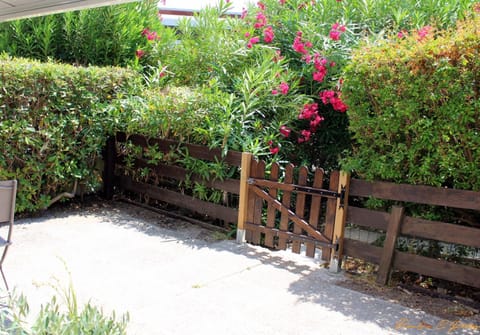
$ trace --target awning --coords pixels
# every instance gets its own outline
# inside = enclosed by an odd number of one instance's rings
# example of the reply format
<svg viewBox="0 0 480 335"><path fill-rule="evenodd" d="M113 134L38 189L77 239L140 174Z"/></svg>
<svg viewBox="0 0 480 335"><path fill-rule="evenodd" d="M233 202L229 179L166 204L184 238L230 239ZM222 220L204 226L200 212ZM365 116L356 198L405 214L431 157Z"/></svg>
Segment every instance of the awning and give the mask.
<svg viewBox="0 0 480 335"><path fill-rule="evenodd" d="M41 0L37 1L17 0L0 0L0 22L30 17L48 15L63 12L83 9L104 6L112 5L136 1L139 0Z"/></svg>

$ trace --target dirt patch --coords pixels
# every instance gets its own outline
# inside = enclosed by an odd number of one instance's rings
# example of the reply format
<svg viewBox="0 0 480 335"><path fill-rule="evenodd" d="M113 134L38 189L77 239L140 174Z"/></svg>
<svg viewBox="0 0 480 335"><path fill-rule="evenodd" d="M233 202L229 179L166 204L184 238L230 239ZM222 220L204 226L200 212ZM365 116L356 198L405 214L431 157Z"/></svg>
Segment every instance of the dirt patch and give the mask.
<svg viewBox="0 0 480 335"><path fill-rule="evenodd" d="M388 286L383 286L376 283L375 266L367 263L356 260L347 260L345 267L346 267L345 278L339 281L338 285L355 291L360 292L408 307L414 309L420 310L443 319L453 321L466 318L474 322L480 323L480 302L470 297L460 296L454 294L466 293L461 291L470 290L470 294L477 293L466 287L458 287L457 291L449 295L448 294L438 293L434 288L422 288L421 286L413 284L407 284L400 278L406 275L398 274L394 275Z"/></svg>

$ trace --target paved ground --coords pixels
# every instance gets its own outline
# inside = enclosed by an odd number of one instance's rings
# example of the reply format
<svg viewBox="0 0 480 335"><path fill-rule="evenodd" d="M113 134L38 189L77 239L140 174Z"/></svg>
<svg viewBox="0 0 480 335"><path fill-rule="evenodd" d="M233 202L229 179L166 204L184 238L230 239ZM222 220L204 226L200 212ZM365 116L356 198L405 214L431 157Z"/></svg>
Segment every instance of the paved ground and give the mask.
<svg viewBox="0 0 480 335"><path fill-rule="evenodd" d="M467 321L452 323L382 300L340 287L335 284L342 275L333 275L321 267L319 261L285 252L273 252L257 247L236 244L232 241L217 241L213 233L198 227L121 203L113 203L105 207L85 209L67 213L51 212L40 218L16 221L14 241L4 268L10 284L26 295L34 313L38 310L41 303L47 303L54 291L48 286L57 279L68 287L70 276L80 301L85 302L89 300L107 312L130 313L129 334L149 335L164 334L273 334L277 335L290 334L352 334L479 334L480 327Z"/></svg>

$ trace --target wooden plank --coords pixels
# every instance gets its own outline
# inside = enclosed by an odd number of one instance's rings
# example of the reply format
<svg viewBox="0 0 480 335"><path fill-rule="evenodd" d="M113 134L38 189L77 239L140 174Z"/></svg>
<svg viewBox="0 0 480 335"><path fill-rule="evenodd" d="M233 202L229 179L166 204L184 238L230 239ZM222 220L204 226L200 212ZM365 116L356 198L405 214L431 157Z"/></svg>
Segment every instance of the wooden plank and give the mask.
<svg viewBox="0 0 480 335"><path fill-rule="evenodd" d="M282 214L285 213L286 218L294 223L299 225L303 230L305 230L308 235L318 240L326 243L330 243L330 241L324 237L321 233L314 228L310 226L308 222L298 217L293 211L289 209L283 204L276 199L272 198L268 193L261 189L257 187L253 186L251 189L256 195L269 202L278 210L281 211ZM282 231L288 231L287 229Z"/></svg>
<svg viewBox="0 0 480 335"><path fill-rule="evenodd" d="M404 211L404 207L394 206L393 205L385 240L379 268L377 275L376 282L382 285L386 285L389 280L390 271L395 250L396 241L398 236L403 219Z"/></svg>
<svg viewBox="0 0 480 335"><path fill-rule="evenodd" d="M252 230L261 232L266 234L268 233L285 239L288 241L298 241L304 243L311 243L315 245L321 246L325 246L334 247L330 243L326 242L319 241L313 238L306 235L298 235L292 232L285 232L275 228L270 228L265 226L253 224L253 223L246 222L245 224L247 228Z"/></svg>
<svg viewBox="0 0 480 335"><path fill-rule="evenodd" d="M298 217L302 219L304 218L305 210L305 205L306 195L302 193L298 193L296 196L296 203L295 212ZM307 185L308 170L305 166L301 166L299 170L298 181L298 185L303 186ZM301 250L301 242L297 240L298 241L293 241L292 248L292 252L299 254ZM302 230L298 224L294 224L293 231L295 234L302 235Z"/></svg>
<svg viewBox="0 0 480 335"><path fill-rule="evenodd" d="M318 224L321 212L321 196L312 194L309 219L309 224L316 229L318 229ZM314 178L312 186L314 188L320 188L323 186L324 170L318 167L315 171ZM312 243L306 243L306 256L314 258L315 252L316 246Z"/></svg>
<svg viewBox="0 0 480 335"><path fill-rule="evenodd" d="M233 223L237 221L238 216L238 212L235 208L230 208L220 205L204 201L170 190L143 183L132 181L130 177L126 176L123 176L119 178L120 180L120 187L127 191L147 195L152 199L158 200L202 214L214 218L222 220L226 222Z"/></svg>
<svg viewBox="0 0 480 335"><path fill-rule="evenodd" d="M212 149L205 146L180 142L166 139L157 139L153 138L147 139L145 136L137 134L127 135L124 133L117 133L117 141L124 143L128 141L138 146L145 147L156 145L159 150L165 153L169 152L173 149L186 148L190 156L194 158L211 161L223 161L230 165L239 167L241 166L242 152L228 151L224 157L223 154L223 149L215 148Z"/></svg>
<svg viewBox="0 0 480 335"><path fill-rule="evenodd" d="M365 260L366 261L375 264L379 264L383 250L383 248L370 245L370 244L356 240L348 239L344 238L344 255Z"/></svg>
<svg viewBox="0 0 480 335"><path fill-rule="evenodd" d="M263 200L259 197L255 197L254 206L253 208L249 208L253 213L253 223L257 225L262 225L262 216ZM261 160L256 165L255 169L252 168L251 175L256 178L265 178L265 161ZM252 244L256 245L260 245L261 239L261 233L255 230L252 234Z"/></svg>
<svg viewBox="0 0 480 335"><path fill-rule="evenodd" d="M328 190L306 186L301 185L297 184L266 180L251 178L250 183L262 187L271 188L275 188L282 191L288 191L308 195L317 194L323 197L329 198L337 198L337 189L332 192ZM328 193L334 193L332 194L326 194Z"/></svg>
<svg viewBox="0 0 480 335"><path fill-rule="evenodd" d="M463 265L457 264L443 260L439 260L422 256L400 252L396 251L393 263L394 268L403 271L409 271L418 273L427 276L443 279L462 284L478 288L480 288L480 269Z"/></svg>
<svg viewBox="0 0 480 335"><path fill-rule="evenodd" d="M432 187L419 185L398 184L386 182L369 182L357 179L353 179L350 188L350 194L354 196L368 197L372 196L377 198L416 203L442 206L466 209L480 210L480 192Z"/></svg>
<svg viewBox="0 0 480 335"><path fill-rule="evenodd" d="M291 200L291 192L285 190L282 195L282 204L286 207L284 208L279 208L280 212L281 210L280 229L282 231L288 231L289 219L288 211L285 208L290 208ZM294 167L293 164L287 164L285 171L285 175L284 182L292 184L293 180L293 171ZM286 250L286 240L281 237L278 240L278 248L282 250Z"/></svg>
<svg viewBox="0 0 480 335"><path fill-rule="evenodd" d="M248 179L250 176L251 163L253 158L252 154L248 153L243 153L242 157L240 186L239 194L240 192L239 203L239 207L237 225L237 242L242 244L245 240L245 222L247 221L248 203L249 190L248 187Z"/></svg>
<svg viewBox="0 0 480 335"><path fill-rule="evenodd" d="M157 164L150 164L144 159L137 159L134 160L134 166L137 168L148 168L155 172L158 176L171 178L180 181L185 181L187 180L205 185L207 187L213 188L235 194L239 194L239 187L240 183L238 179L229 179L221 180L217 179L211 180L206 180L198 174L190 173L185 169L181 167L173 165ZM118 156L118 165L124 166L126 157L123 155Z"/></svg>
<svg viewBox="0 0 480 335"><path fill-rule="evenodd" d="M275 227L276 213L277 212L270 202L267 202L267 216L266 227L273 228ZM272 164L269 179L273 181L277 181L279 176L279 164L275 162ZM266 230L265 237L265 246L272 248L274 247L274 237L272 233ZM273 198L277 199L277 193L278 193L276 188L269 188L269 195Z"/></svg>
<svg viewBox="0 0 480 335"><path fill-rule="evenodd" d="M406 216L401 230L401 234L419 238L430 239L444 242L469 246L476 248L480 248L480 229L435 221L431 221L418 218L407 217Z"/></svg>
<svg viewBox="0 0 480 335"><path fill-rule="evenodd" d="M338 193L344 192L344 199L338 198L337 201L335 221L334 225L333 242L338 244L337 250L332 253L331 257L329 270L333 272L339 272L341 269L341 263L343 255L343 245L344 233L346 221L346 214L348 207L350 176L350 175L342 170L340 174L338 189Z"/></svg>
<svg viewBox="0 0 480 335"><path fill-rule="evenodd" d="M245 182L247 182L248 190L248 200L246 210L246 222L253 222L254 220L254 212L255 200L256 196L252 189L252 185L248 185L248 181ZM255 172L257 167L258 161L253 159L252 155L250 170L247 179L251 177ZM252 241L253 231L247 229L245 233L246 241L251 243Z"/></svg>
<svg viewBox="0 0 480 335"><path fill-rule="evenodd" d="M325 219L325 223L324 234L327 239L333 241L333 231L335 220L336 209L337 199L329 198L327 201ZM329 190L334 191L338 191L339 175L339 171L332 171L330 175ZM322 260L329 261L331 257L331 252L332 252L331 248L322 248ZM350 207L347 213L347 217L350 211Z"/></svg>
<svg viewBox="0 0 480 335"><path fill-rule="evenodd" d="M368 228L371 228L379 230L386 231L388 226L388 222L390 214L386 212L381 211L377 211L364 208L360 208L352 206L349 206L347 217L347 221L348 223Z"/></svg>

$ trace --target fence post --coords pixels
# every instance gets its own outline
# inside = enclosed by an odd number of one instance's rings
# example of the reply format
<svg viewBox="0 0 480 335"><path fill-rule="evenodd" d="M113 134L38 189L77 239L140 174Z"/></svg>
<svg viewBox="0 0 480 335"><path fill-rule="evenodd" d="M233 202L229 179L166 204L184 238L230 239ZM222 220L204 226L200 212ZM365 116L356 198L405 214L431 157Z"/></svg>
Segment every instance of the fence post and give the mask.
<svg viewBox="0 0 480 335"><path fill-rule="evenodd" d="M386 285L389 280L389 276L394 254L396 241L403 220L404 208L399 206L393 206L392 211L389 218L387 231L383 251L381 258L378 272L376 280L377 284Z"/></svg>
<svg viewBox="0 0 480 335"><path fill-rule="evenodd" d="M115 170L116 150L116 141L115 136L112 136L107 139L106 145L104 149L104 153L103 157L104 161L103 182L103 195L105 199L110 200L113 198L114 188L114 174Z"/></svg>
<svg viewBox="0 0 480 335"><path fill-rule="evenodd" d="M331 256L329 268L329 272L339 272L341 268L341 263L343 255L343 243L345 226L347 214L349 192L350 176L346 171L341 171L339 176L338 193L344 195L337 199L337 203L336 210L335 220L333 232L333 240L332 242L337 244L336 250L334 249Z"/></svg>
<svg viewBox="0 0 480 335"><path fill-rule="evenodd" d="M238 215L237 230L236 239L237 243L245 243L245 224L247 219L248 205L248 197L249 191L248 184L248 180L250 176L251 164L253 156L251 153L243 152L242 155L241 167L240 188L239 210Z"/></svg>

